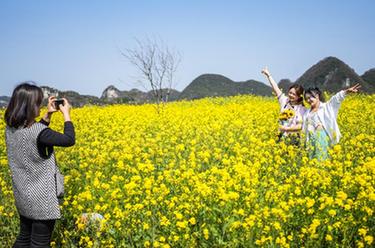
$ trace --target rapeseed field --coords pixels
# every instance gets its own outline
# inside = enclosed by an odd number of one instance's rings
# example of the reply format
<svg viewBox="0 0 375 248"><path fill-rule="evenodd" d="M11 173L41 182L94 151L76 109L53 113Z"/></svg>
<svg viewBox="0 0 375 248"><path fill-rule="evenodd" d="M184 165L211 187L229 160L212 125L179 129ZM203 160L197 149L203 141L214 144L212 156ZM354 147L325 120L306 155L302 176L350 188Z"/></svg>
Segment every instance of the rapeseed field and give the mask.
<svg viewBox="0 0 375 248"><path fill-rule="evenodd" d="M54 247L271 247L373 247L375 243L375 96L356 95L347 97L342 104L338 119L343 138L330 150L330 159L323 162L309 159L304 149L277 142L279 107L275 98L242 96L167 103L158 114L154 105L131 105L89 106L72 110L72 118L76 131L76 146L69 148L55 148L58 163L65 177L66 194L62 207L63 218L57 222L52 243ZM3 119L0 123L0 239L1 247L11 247L18 232L18 216L14 203L4 137L5 124ZM63 118L58 113L53 116L51 127L62 132Z"/></svg>

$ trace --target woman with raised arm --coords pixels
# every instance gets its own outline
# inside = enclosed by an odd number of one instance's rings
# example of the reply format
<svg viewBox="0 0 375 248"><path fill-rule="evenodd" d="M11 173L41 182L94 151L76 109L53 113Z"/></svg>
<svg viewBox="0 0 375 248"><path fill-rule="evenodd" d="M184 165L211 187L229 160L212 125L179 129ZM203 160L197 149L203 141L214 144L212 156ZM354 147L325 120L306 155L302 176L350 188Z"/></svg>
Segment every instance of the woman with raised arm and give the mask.
<svg viewBox="0 0 375 248"><path fill-rule="evenodd" d="M267 68L266 68L261 71L265 75L278 99L280 105L279 128L280 133L279 136L279 140L284 140L287 144L300 145L300 131L302 130L302 126L303 116L306 110L303 104L303 92L304 90L302 86L298 84L294 84L289 87L288 94L287 96L282 92L272 77L270 73Z"/></svg>
<svg viewBox="0 0 375 248"><path fill-rule="evenodd" d="M330 98L329 101L325 102L321 91L317 88L310 88L305 91L304 96L311 108L307 110L303 117L303 130L305 134L306 142L306 147L308 151L310 159L315 158L321 161L328 158L328 149L330 146L338 143L340 139L341 135L337 121L338 111L345 96L349 93L356 93L361 86L357 84L347 89L342 90Z"/></svg>
<svg viewBox="0 0 375 248"><path fill-rule="evenodd" d="M22 83L15 88L5 113L6 130L5 133L8 161L12 178L13 193L16 207L20 217L20 231L13 247L50 247L51 236L53 231L56 219L61 217L59 205L59 200L60 194L58 178L59 171L56 162L53 146L72 146L75 142L75 136L74 127L70 117L70 106L67 100L63 99L57 107L54 96L48 99L47 112L39 123L35 119L39 116L43 97L42 89L30 83ZM64 118L64 133L59 133L48 128L53 112L61 111Z"/></svg>

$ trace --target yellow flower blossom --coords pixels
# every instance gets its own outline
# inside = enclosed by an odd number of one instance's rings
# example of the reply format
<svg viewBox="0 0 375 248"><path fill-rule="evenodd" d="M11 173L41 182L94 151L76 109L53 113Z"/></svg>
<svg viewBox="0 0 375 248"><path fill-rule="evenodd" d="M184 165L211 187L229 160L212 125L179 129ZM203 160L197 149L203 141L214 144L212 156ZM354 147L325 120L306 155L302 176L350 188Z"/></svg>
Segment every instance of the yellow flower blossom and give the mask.
<svg viewBox="0 0 375 248"><path fill-rule="evenodd" d="M374 95L346 96L338 114L338 122L342 136L340 143L333 146L326 161L311 160L305 149L277 141L279 106L275 98L248 96L222 97L166 103L158 114L153 104L129 105L88 106L72 109L72 119L75 126L77 142L73 148L55 148L55 155L60 169L65 175L65 197L61 207L62 219L55 228L58 235L54 235L55 247L122 247L128 245L140 247L239 247L254 244L259 246L296 247L303 245L311 247L333 246L338 247L348 245L348 240L358 247L373 247L373 224L375 193L375 148ZM4 247L11 246L17 231L18 215L16 211L5 145L5 132L0 132L0 223L7 223L0 227L0 240L5 242ZM98 225L92 225L79 219L84 214L103 216ZM63 116L56 114L50 126L54 130L63 132ZM5 121L0 121L0 130L5 130ZM0 115L4 116L4 110L0 110Z"/></svg>

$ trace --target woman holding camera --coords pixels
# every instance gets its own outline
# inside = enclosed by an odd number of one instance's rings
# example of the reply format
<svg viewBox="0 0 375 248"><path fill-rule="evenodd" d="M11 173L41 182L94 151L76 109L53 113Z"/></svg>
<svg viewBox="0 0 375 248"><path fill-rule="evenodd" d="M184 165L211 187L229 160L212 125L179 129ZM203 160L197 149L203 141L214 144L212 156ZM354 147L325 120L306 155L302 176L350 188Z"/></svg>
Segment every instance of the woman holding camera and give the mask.
<svg viewBox="0 0 375 248"><path fill-rule="evenodd" d="M266 67L261 71L265 75L278 99L280 107L279 128L280 133L279 136L279 140L284 139L288 144L299 145L300 141L300 131L302 130L302 126L303 116L306 110L303 104L303 94L304 90L302 86L298 84L294 84L290 86L288 92L287 96L283 93L274 80Z"/></svg>
<svg viewBox="0 0 375 248"><path fill-rule="evenodd" d="M67 147L75 144L75 133L73 124L70 118L70 106L67 100L63 98L63 104L55 105L55 97L48 98L47 112L38 123L35 119L39 116L43 97L42 89L30 83L22 83L15 88L5 113L6 131L6 141L8 161L12 177L12 183L14 196L16 207L20 216L20 232L13 247L50 247L51 236L53 231L56 219L61 217L57 192L57 174L59 170L56 163L53 146L59 146ZM60 133L52 130L48 127L52 116L57 111L61 112L64 118L64 133Z"/></svg>

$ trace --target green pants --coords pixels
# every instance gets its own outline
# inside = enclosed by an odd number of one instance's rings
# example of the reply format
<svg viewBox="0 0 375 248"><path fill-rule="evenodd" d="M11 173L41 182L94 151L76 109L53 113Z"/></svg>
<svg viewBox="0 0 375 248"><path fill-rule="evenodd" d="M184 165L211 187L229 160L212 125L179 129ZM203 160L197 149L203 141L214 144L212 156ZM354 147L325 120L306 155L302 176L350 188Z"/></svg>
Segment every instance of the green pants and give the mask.
<svg viewBox="0 0 375 248"><path fill-rule="evenodd" d="M315 133L311 133L309 134L309 138L307 143L307 147L310 160L311 159L315 158L321 161L326 160L328 157L328 150L330 145L330 141L329 137L326 132L322 129L321 130L317 130Z"/></svg>

